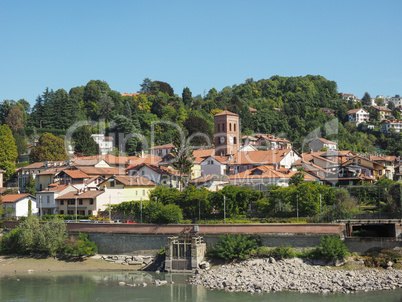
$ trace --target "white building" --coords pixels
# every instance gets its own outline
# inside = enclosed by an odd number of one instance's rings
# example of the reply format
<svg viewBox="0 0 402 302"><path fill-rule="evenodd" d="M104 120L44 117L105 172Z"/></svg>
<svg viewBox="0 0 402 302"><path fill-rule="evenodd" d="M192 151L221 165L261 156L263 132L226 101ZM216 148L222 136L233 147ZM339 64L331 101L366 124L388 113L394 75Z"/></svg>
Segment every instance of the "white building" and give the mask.
<svg viewBox="0 0 402 302"><path fill-rule="evenodd" d="M348 111L347 113L349 122L357 124L356 125L356 126L360 124L361 123L370 121L369 120L369 112L366 110L362 108L357 108L359 109L353 109Z"/></svg>
<svg viewBox="0 0 402 302"><path fill-rule="evenodd" d="M391 129L395 129L396 132L401 132L402 130L402 120L383 120L381 123L381 132L384 133L389 133Z"/></svg>
<svg viewBox="0 0 402 302"><path fill-rule="evenodd" d="M31 214L35 214L39 212L36 205L36 199L33 195L29 194L8 194L3 196L2 197L2 201L5 215L7 215L18 218L23 217L27 217L28 215L29 204L29 200L31 200Z"/></svg>
<svg viewBox="0 0 402 302"><path fill-rule="evenodd" d="M49 185L45 190L37 192L36 196L38 201L37 204L38 209L37 209L39 213L45 214L49 214L54 215L58 213L58 204L56 198L70 192L75 192L78 190L71 185L60 185L59 183L55 183Z"/></svg>
<svg viewBox="0 0 402 302"><path fill-rule="evenodd" d="M162 157L166 155L171 153L171 151L174 147L174 145L172 143L164 145L151 147L149 150L150 154L155 155Z"/></svg>
<svg viewBox="0 0 402 302"><path fill-rule="evenodd" d="M214 175L226 175L227 171L227 165L228 159L227 157L215 156L210 156L206 158L200 163L201 167L201 176Z"/></svg>
<svg viewBox="0 0 402 302"><path fill-rule="evenodd" d="M309 149L315 152L319 151L325 148L329 151L336 151L337 149L337 142L330 141L326 139L322 138L314 138L309 144Z"/></svg>
<svg viewBox="0 0 402 302"><path fill-rule="evenodd" d="M103 134L92 134L92 137L94 140L99 146L99 150L101 155L105 155L109 153L109 152L113 152L114 143L113 138L114 137L106 136Z"/></svg>

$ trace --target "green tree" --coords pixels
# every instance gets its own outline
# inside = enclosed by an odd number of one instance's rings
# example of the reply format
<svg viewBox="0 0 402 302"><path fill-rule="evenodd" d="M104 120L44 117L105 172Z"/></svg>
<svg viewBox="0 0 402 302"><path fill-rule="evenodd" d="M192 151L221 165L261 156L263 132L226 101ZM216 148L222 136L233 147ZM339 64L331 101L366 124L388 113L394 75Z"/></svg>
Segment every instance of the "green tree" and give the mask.
<svg viewBox="0 0 402 302"><path fill-rule="evenodd" d="M24 192L27 193L32 194L30 195L36 196L36 180L30 175L27 182L25 183L24 188Z"/></svg>
<svg viewBox="0 0 402 302"><path fill-rule="evenodd" d="M81 126L74 132L73 137L75 144L75 148L74 146L75 153L80 153L86 156L95 155L99 154L99 146L94 140L91 135L92 135L91 132L87 126Z"/></svg>
<svg viewBox="0 0 402 302"><path fill-rule="evenodd" d="M185 142L182 141L180 135L175 135L173 142L174 146L171 151L174 158L174 162L172 163L172 167L179 171L179 175L180 189L181 191L186 185L187 181L190 177L192 168L194 165L193 151L190 148L185 146Z"/></svg>
<svg viewBox="0 0 402 302"><path fill-rule="evenodd" d="M289 181L289 185L293 185L297 186L304 182L306 172L305 174L305 172L304 168L298 168L296 173L292 176L291 177Z"/></svg>
<svg viewBox="0 0 402 302"><path fill-rule="evenodd" d="M372 105L371 104L371 97L369 93L367 92L366 91L362 99L362 101L363 105L368 106Z"/></svg>
<svg viewBox="0 0 402 302"><path fill-rule="evenodd" d="M24 128L23 115L23 111L19 108L20 107L16 105L11 107L9 111L5 120L5 122L10 128L13 132L17 132L23 129Z"/></svg>
<svg viewBox="0 0 402 302"><path fill-rule="evenodd" d="M188 107L191 106L193 98L192 100L192 94L189 88L187 87L186 86L183 90L182 94L182 98L184 105Z"/></svg>
<svg viewBox="0 0 402 302"><path fill-rule="evenodd" d="M31 162L55 161L60 161L67 160L68 158L65 147L63 139L57 137L50 133L46 133L41 136L38 144L35 146L31 152Z"/></svg>
<svg viewBox="0 0 402 302"><path fill-rule="evenodd" d="M20 225L15 228L7 235L3 236L2 241L2 250L6 253L14 253L26 255L31 254L36 254L55 255L57 252L62 251L68 235L67 234L66 225L61 219L55 219L41 224L38 217L34 215L29 215Z"/></svg>
<svg viewBox="0 0 402 302"><path fill-rule="evenodd" d="M5 124L0 126L0 169L5 170L4 178L7 182L15 172L15 162L18 156L18 152L12 132L8 126Z"/></svg>
<svg viewBox="0 0 402 302"><path fill-rule="evenodd" d="M211 127L209 123L204 119L200 117L194 116L190 116L184 121L183 126L187 130L189 138L192 137L189 143L193 146L210 146L213 139L213 132Z"/></svg>

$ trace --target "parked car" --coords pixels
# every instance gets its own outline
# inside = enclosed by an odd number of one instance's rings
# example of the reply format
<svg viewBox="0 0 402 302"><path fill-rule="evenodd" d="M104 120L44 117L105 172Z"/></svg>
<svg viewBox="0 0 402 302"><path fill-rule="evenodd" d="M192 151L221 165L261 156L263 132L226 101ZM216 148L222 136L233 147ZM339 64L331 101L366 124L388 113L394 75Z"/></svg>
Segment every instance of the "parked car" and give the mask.
<svg viewBox="0 0 402 302"><path fill-rule="evenodd" d="M136 224L136 221L127 220L122 223L132 224Z"/></svg>
<svg viewBox="0 0 402 302"><path fill-rule="evenodd" d="M64 220L65 223L74 223L77 221L73 220Z"/></svg>
<svg viewBox="0 0 402 302"><path fill-rule="evenodd" d="M88 219L82 219L78 221L81 223L91 223L92 221Z"/></svg>
<svg viewBox="0 0 402 302"><path fill-rule="evenodd" d="M117 223L122 223L122 221L120 220L115 220L112 222Z"/></svg>

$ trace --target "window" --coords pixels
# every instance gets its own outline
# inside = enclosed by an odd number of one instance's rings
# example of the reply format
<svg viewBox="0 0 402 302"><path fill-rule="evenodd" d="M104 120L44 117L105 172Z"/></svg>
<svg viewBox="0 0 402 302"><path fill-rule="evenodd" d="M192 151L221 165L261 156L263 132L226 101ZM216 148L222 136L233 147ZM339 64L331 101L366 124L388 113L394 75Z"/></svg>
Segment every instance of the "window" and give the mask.
<svg viewBox="0 0 402 302"><path fill-rule="evenodd" d="M358 160L358 164L361 164L361 160L359 158Z"/></svg>
<svg viewBox="0 0 402 302"><path fill-rule="evenodd" d="M115 181L114 180L110 183L110 187L115 187Z"/></svg>
<svg viewBox="0 0 402 302"><path fill-rule="evenodd" d="M64 205L64 200L60 200L60 205Z"/></svg>
<svg viewBox="0 0 402 302"><path fill-rule="evenodd" d="M75 205L75 200L68 200L68 205Z"/></svg>
<svg viewBox="0 0 402 302"><path fill-rule="evenodd" d="M83 200L81 198L79 201L79 205L82 205L83 204Z"/></svg>
<svg viewBox="0 0 402 302"><path fill-rule="evenodd" d="M234 137L234 141L233 139L235 145L236 143L237 145L237 137Z"/></svg>
<svg viewBox="0 0 402 302"><path fill-rule="evenodd" d="M50 201L50 196L47 196L47 202L49 205Z"/></svg>
<svg viewBox="0 0 402 302"><path fill-rule="evenodd" d="M234 131L236 131L236 124L234 122Z"/></svg>
<svg viewBox="0 0 402 302"><path fill-rule="evenodd" d="M223 122L222 127L222 131L225 131L225 124Z"/></svg>
<svg viewBox="0 0 402 302"><path fill-rule="evenodd" d="M220 132L220 124L218 124L217 127L217 131Z"/></svg>
<svg viewBox="0 0 402 302"><path fill-rule="evenodd" d="M89 205L93 205L94 203L93 199L91 199L89 203L91 204Z"/></svg>
<svg viewBox="0 0 402 302"><path fill-rule="evenodd" d="M229 123L229 131L232 131L232 125L233 124Z"/></svg>
<svg viewBox="0 0 402 302"><path fill-rule="evenodd" d="M64 215L64 210L61 210L60 213L62 215Z"/></svg>
<svg viewBox="0 0 402 302"><path fill-rule="evenodd" d="M143 190L143 196L145 196L145 190Z"/></svg>

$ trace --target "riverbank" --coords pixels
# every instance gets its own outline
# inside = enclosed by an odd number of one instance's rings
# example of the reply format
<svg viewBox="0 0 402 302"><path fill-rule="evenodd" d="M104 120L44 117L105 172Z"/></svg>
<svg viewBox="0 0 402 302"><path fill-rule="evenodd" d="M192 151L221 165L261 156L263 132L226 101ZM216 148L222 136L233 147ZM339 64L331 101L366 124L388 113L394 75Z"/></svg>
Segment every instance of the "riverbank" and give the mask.
<svg viewBox="0 0 402 302"><path fill-rule="evenodd" d="M349 293L361 291L388 290L402 288L402 270L388 269L373 269L364 268L353 270L347 270L340 268L311 265L298 258L289 259L277 261L272 258L267 259L253 259L238 263L220 266L207 271L205 270L199 270L190 280L191 284L201 285L208 289L215 290L222 290L232 292L266 293L270 292L291 291L303 293Z"/></svg>
<svg viewBox="0 0 402 302"><path fill-rule="evenodd" d="M121 265L103 260L101 256L97 255L92 257L88 257L81 259L73 258L65 260L51 257L46 258L24 257L18 257L0 256L0 277L12 274L21 274L41 272L70 272L75 271L79 272L94 271L137 271L142 269L145 265Z"/></svg>

